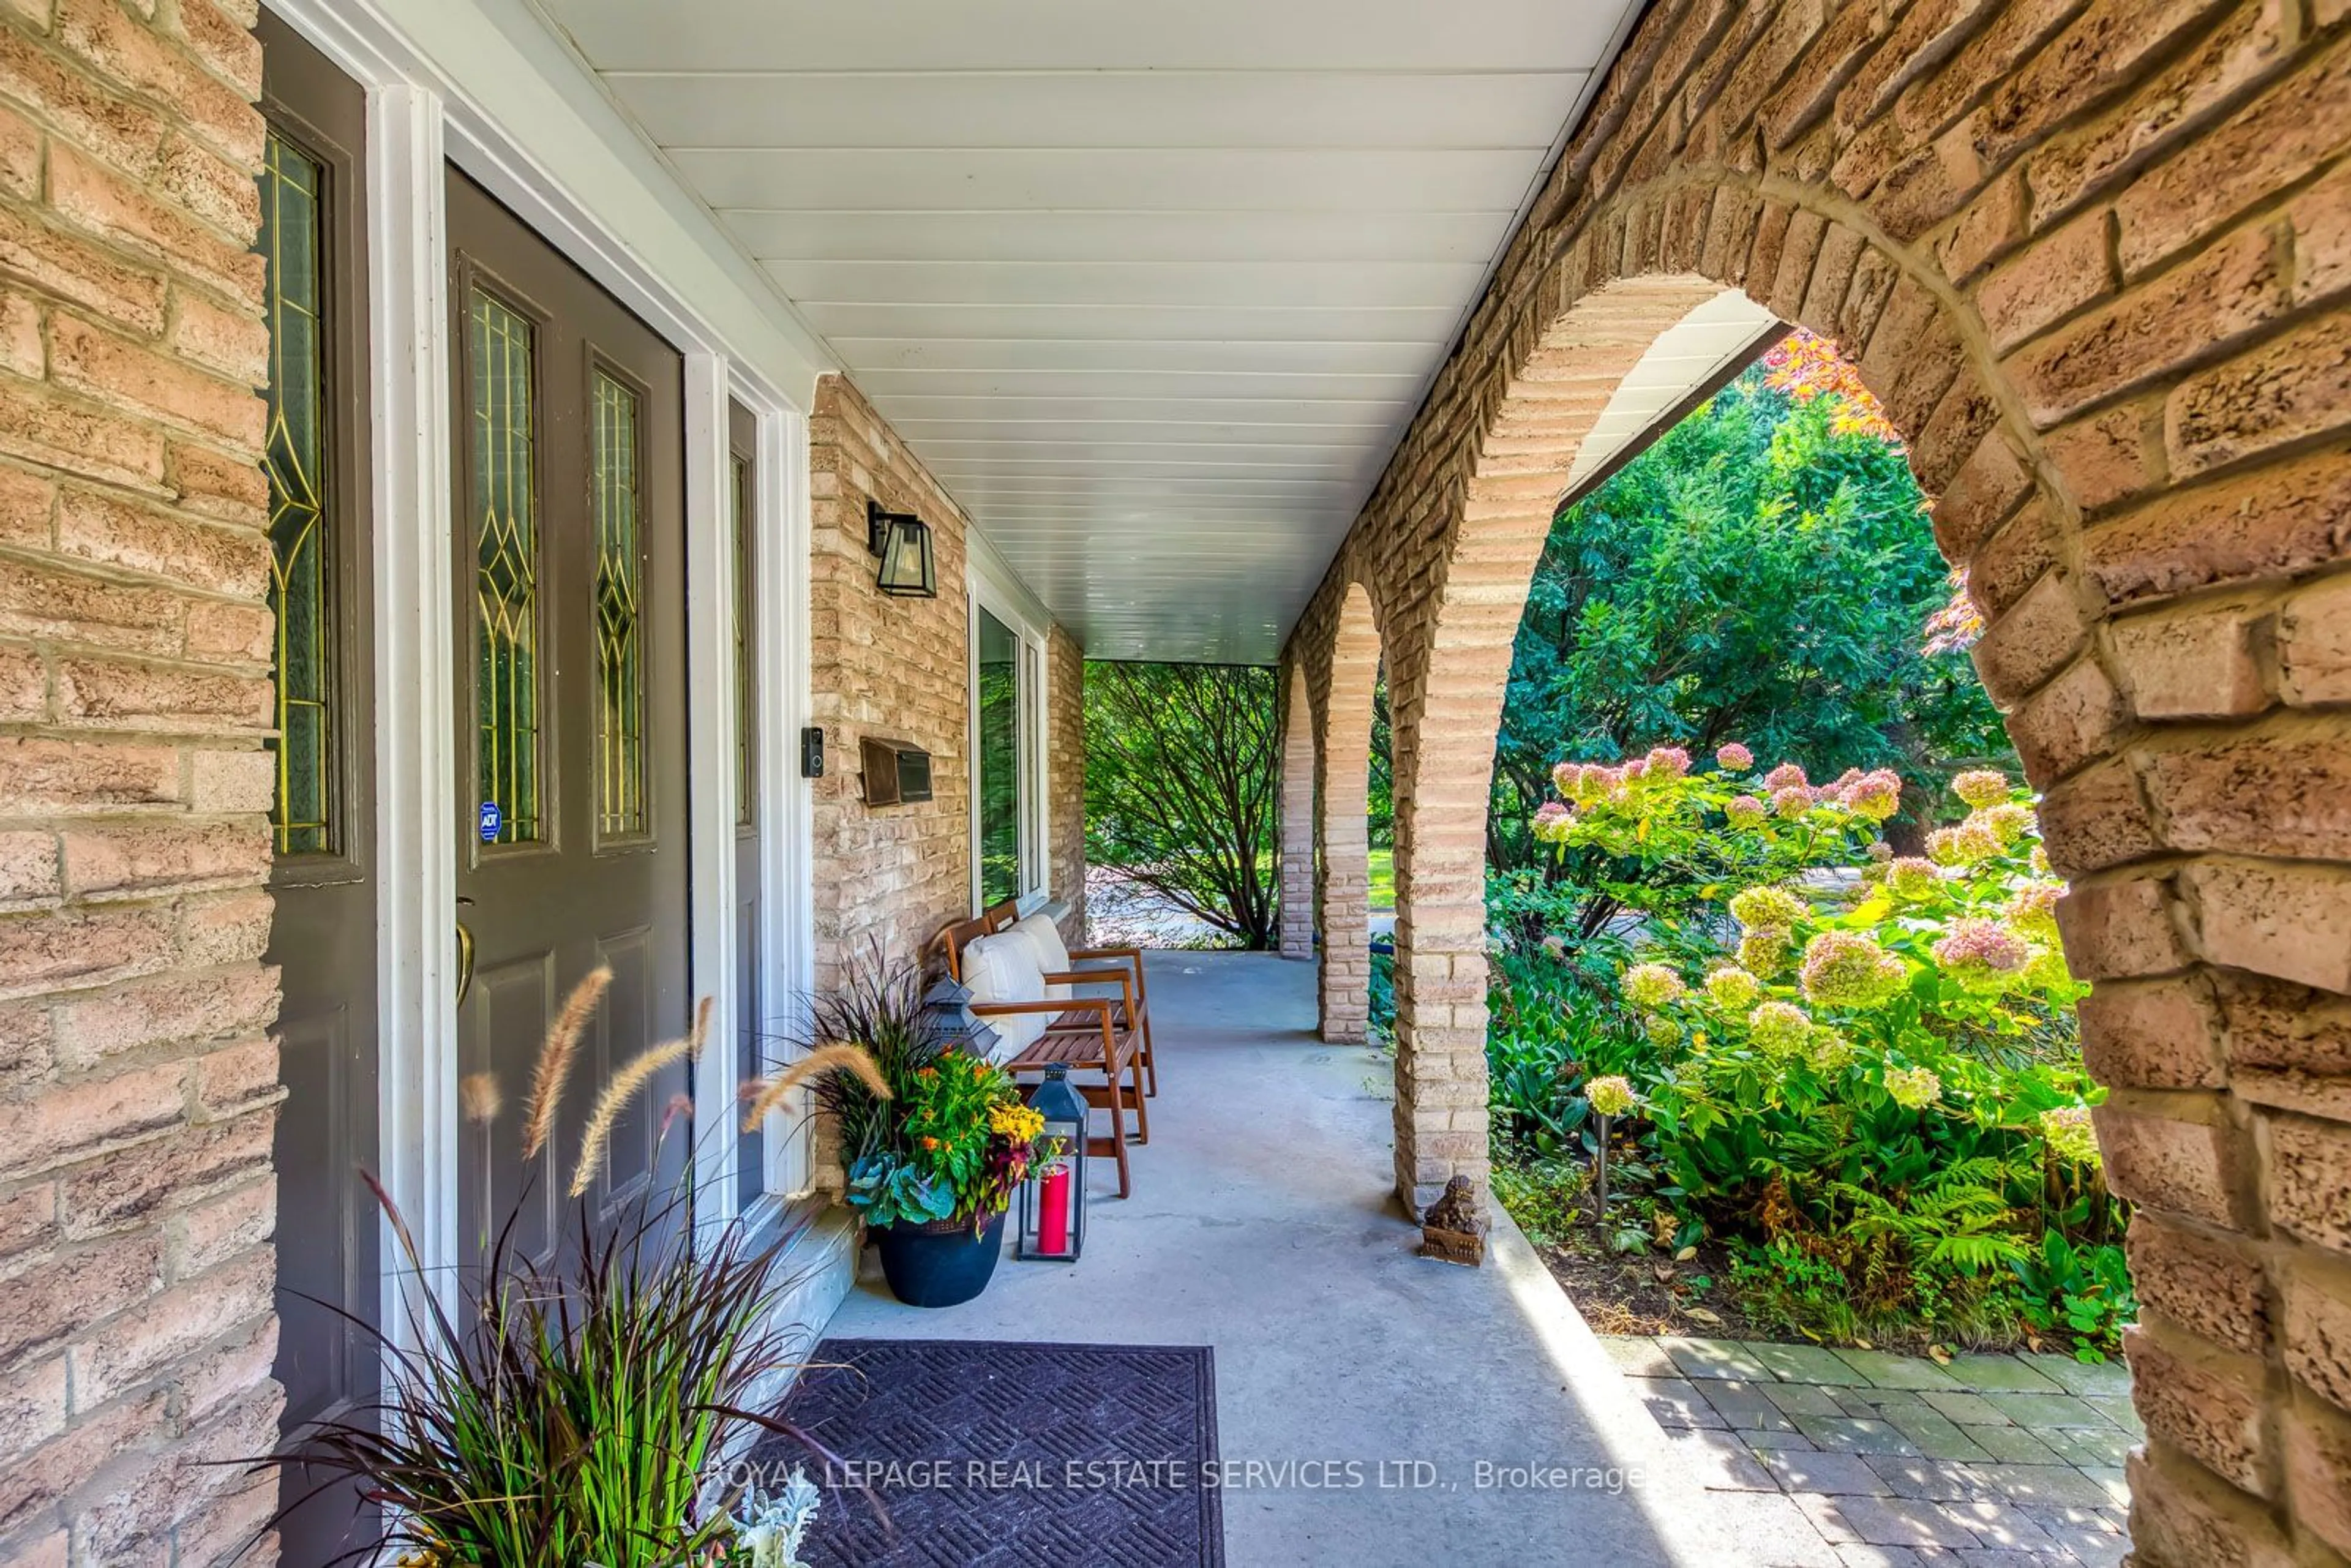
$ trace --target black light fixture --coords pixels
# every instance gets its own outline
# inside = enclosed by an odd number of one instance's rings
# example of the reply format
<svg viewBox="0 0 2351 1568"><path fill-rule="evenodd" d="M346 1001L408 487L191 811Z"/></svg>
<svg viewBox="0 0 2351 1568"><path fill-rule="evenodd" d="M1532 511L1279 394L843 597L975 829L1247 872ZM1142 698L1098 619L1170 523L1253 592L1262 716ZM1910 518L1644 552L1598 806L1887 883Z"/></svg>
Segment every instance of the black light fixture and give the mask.
<svg viewBox="0 0 2351 1568"><path fill-rule="evenodd" d="M868 498L868 550L879 559L877 585L883 593L895 597L936 598L937 589L932 532L916 515L889 512L880 502Z"/></svg>

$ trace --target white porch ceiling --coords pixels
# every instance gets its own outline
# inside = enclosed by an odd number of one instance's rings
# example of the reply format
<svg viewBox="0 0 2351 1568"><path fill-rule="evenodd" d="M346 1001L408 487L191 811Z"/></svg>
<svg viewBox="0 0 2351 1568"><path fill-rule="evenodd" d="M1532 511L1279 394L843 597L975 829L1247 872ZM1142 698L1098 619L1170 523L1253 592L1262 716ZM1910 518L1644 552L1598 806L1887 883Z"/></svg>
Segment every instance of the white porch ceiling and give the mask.
<svg viewBox="0 0 2351 1568"><path fill-rule="evenodd" d="M648 137L786 296L1017 570L1095 657L1269 662L1311 595L1639 2L1621 0L1205 0L1168 6L1118 0L897 0L865 6L823 0L538 0Z"/></svg>

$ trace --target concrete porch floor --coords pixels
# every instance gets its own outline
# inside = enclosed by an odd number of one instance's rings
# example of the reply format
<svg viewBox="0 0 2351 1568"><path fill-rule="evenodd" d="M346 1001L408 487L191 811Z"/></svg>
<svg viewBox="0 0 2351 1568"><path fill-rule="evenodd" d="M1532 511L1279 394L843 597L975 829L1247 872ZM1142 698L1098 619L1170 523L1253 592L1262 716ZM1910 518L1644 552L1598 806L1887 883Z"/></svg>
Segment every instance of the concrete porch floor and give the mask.
<svg viewBox="0 0 2351 1568"><path fill-rule="evenodd" d="M1206 1344L1214 1347L1220 1453L1224 1461L1360 1461L1365 1481L1355 1490L1264 1485L1225 1492L1227 1556L1236 1568L1274 1564L1761 1563L1777 1556L1747 1528L1730 1543L1711 1499L1663 1447L1657 1427L1520 1234L1499 1216L1492 1256L1475 1271L1421 1259L1392 1189L1387 1062L1364 1048L1323 1045L1313 1034L1315 967L1261 955L1170 952L1148 959L1163 1092L1152 1102L1153 1143L1132 1151L1134 1196L1120 1201L1106 1161L1092 1161L1093 1206L1084 1258L1074 1268L1005 1260L986 1295L962 1307L927 1312L889 1297L872 1257L827 1332L841 1336ZM1380 1486L1379 1462L1426 1461L1433 1487Z"/></svg>

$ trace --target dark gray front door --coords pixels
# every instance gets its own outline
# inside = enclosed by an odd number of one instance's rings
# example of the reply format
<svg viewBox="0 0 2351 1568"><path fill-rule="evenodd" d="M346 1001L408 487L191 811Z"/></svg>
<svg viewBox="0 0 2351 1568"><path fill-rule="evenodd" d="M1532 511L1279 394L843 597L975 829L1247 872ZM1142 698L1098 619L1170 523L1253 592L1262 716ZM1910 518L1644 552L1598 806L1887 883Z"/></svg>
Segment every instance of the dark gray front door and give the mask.
<svg viewBox="0 0 2351 1568"><path fill-rule="evenodd" d="M670 347L479 188L453 171L447 180L455 373L455 604L459 779L458 914L471 944L474 970L459 1015L459 1066L471 1104L504 1102L500 1117L459 1130L461 1242L482 1247L520 1203L514 1240L535 1256L548 1253L581 1150L580 1137L594 1096L640 1051L684 1033L688 1021L688 889L682 360ZM689 1087L683 1063L664 1073L621 1117L590 1198L608 1212L682 1164L695 1130L674 1103ZM569 988L600 963L615 976L571 1077L559 1134L528 1171L520 1156L520 1113L544 1033Z"/></svg>
<svg viewBox="0 0 2351 1568"><path fill-rule="evenodd" d="M260 190L271 355L266 465L270 492L276 648L275 919L267 961L281 967L280 1072L287 1092L276 1129L280 1336L275 1373L286 1388L288 1433L321 1418L363 1418L378 1390L375 1344L363 1325L377 1321L380 1299L377 1210L358 1173L377 1163L377 1037L373 705L364 191L365 95L322 56L265 11L260 19L268 135ZM348 1552L365 1505L353 1489L338 1488L295 1512L283 1528L286 1562L325 1563ZM287 1471L281 1496L291 1504L313 1490L300 1471Z"/></svg>

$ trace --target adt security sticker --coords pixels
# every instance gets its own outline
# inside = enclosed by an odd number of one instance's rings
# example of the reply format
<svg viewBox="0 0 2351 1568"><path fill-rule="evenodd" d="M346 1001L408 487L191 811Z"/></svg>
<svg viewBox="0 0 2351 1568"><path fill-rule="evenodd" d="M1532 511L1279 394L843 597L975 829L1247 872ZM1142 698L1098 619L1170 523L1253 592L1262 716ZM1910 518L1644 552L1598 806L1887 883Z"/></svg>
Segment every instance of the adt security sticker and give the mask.
<svg viewBox="0 0 2351 1568"><path fill-rule="evenodd" d="M503 813L501 806L495 800L484 800L479 807L479 837L485 842L496 842L502 830Z"/></svg>

